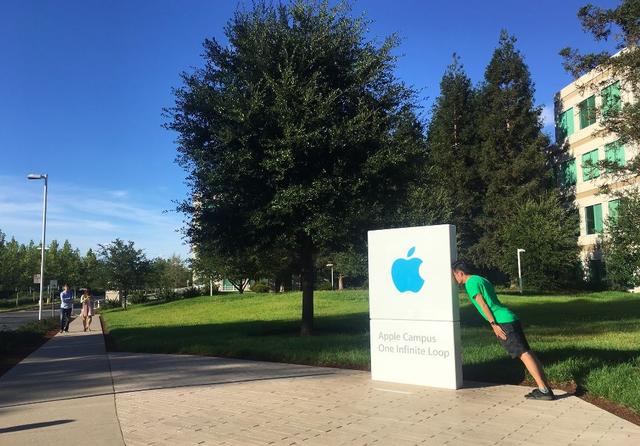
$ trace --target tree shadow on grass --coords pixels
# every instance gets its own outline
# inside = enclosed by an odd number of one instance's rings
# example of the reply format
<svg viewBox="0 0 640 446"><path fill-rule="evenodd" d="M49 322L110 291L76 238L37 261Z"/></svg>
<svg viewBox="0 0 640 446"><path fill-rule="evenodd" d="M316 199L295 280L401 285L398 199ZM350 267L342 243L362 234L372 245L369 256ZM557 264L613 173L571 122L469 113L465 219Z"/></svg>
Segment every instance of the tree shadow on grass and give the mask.
<svg viewBox="0 0 640 446"><path fill-rule="evenodd" d="M515 312L524 325L531 325L562 328L568 324L578 324L588 329L590 322L598 323L609 322L614 330L619 322L629 321L637 323L640 328L640 299L634 295L623 299L604 299L600 301L585 299L575 299L565 302L552 302L546 301L534 302L530 301L522 302L510 302L508 307ZM473 306L463 306L460 310L462 326L479 326L487 324Z"/></svg>

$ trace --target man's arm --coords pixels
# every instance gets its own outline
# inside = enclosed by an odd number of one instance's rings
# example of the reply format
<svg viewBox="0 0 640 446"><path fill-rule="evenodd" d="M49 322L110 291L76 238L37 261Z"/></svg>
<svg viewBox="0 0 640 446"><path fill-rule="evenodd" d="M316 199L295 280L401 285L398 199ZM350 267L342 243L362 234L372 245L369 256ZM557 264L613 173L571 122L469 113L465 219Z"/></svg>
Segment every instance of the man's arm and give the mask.
<svg viewBox="0 0 640 446"><path fill-rule="evenodd" d="M474 298L479 304L490 323L493 330L497 337L505 341L507 337L506 334L501 327L497 323L495 317L484 299L481 293L479 293L474 296Z"/></svg>

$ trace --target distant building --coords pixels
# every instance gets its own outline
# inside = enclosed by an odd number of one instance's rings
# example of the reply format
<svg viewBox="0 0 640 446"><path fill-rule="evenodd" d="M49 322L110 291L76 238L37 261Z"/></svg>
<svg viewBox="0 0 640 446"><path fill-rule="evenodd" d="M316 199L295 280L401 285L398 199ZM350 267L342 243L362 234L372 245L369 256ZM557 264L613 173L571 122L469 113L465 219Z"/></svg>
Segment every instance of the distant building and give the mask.
<svg viewBox="0 0 640 446"><path fill-rule="evenodd" d="M601 233L606 230L606 223L609 217L615 218L619 201L614 197L600 193L600 187L608 183L612 190L620 189L626 185L621 182L615 182L604 175L596 165L600 161L607 160L623 164L638 155L638 147L621 144L617 135L603 132L602 119L610 110L619 110L624 104L635 101L631 91L625 90L623 82L606 71L595 69L563 88L556 96L556 142L564 150L560 160L560 184L566 188L575 188L575 203L579 210L580 220L580 236L578 242L582 249L583 261L587 267L602 258L597 242Z"/></svg>

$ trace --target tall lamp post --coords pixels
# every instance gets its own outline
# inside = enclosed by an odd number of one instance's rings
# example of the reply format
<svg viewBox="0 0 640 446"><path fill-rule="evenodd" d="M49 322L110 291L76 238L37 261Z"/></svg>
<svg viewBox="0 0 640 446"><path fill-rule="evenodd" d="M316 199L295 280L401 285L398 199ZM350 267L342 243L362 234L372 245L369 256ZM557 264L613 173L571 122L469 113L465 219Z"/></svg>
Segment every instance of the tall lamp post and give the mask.
<svg viewBox="0 0 640 446"><path fill-rule="evenodd" d="M42 221L41 252L41 260L40 283L39 308L38 319L42 320L43 289L44 283L45 246L46 230L47 195L48 183L48 174L29 174L27 178L30 180L38 180L43 179L44 181L43 214Z"/></svg>
<svg viewBox="0 0 640 446"><path fill-rule="evenodd" d="M334 287L334 274L333 270L334 264L332 263L328 263L326 266L331 268L331 288L333 291Z"/></svg>
<svg viewBox="0 0 640 446"><path fill-rule="evenodd" d="M523 249L518 248L520 249L517 249L518 271L520 294L524 293L523 292L523 285L521 269L521 254L525 252L527 252Z"/></svg>

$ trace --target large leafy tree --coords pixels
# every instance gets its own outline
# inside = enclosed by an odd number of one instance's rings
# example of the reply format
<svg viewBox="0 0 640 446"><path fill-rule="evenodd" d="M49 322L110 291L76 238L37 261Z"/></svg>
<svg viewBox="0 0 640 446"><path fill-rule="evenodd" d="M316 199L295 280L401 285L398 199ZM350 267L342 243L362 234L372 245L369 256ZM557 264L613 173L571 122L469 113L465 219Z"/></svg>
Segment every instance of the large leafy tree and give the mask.
<svg viewBox="0 0 640 446"><path fill-rule="evenodd" d="M297 1L276 6L258 2L251 10L237 12L224 29L229 43L224 45L214 40L205 40L205 67L183 75L184 85L175 91L176 105L167 111L170 118L167 127L178 132L179 162L187 169L196 206L189 200L179 208L191 216L187 230L188 239L197 247L215 246L216 254L236 261L255 258L259 266L268 263L261 260L275 249L288 252L302 278L302 334L312 333L313 309L314 257L319 253L345 249L365 239L367 229L380 227L394 218L424 160L423 141L413 109L413 92L396 79L394 72L396 37L389 37L379 45L367 40L366 21L351 17L344 4L332 8L327 3Z"/></svg>
<svg viewBox="0 0 640 446"><path fill-rule="evenodd" d="M107 245L100 245L100 252L104 265L108 286L112 287L120 292L122 306L126 310L128 293L132 290L140 289L144 287L149 269L149 262L142 250L136 249L133 241L125 242L120 239L116 239Z"/></svg>
<svg viewBox="0 0 640 446"><path fill-rule="evenodd" d="M476 218L482 209L482 185L478 176L479 147L476 126L475 99L475 91L458 58L454 53L453 61L446 71L440 83L440 95L435 101L429 126L427 140L432 168L431 174L433 183L432 192L439 191L444 198L441 202L448 203L451 214L449 221L456 225L459 245L464 251L477 241L478 233Z"/></svg>
<svg viewBox="0 0 640 446"><path fill-rule="evenodd" d="M548 138L541 131L540 107L534 105L534 88L529 71L520 52L515 47L516 39L503 30L498 45L486 70L484 82L478 96L478 131L481 142L481 152L478 160L481 188L485 191L482 214L478 220L482 233L480 240L473 248L473 256L479 265L488 269L500 269L501 245L500 234L502 228L512 217L519 204L531 199L537 199L553 188L552 171L546 155L549 144Z"/></svg>

